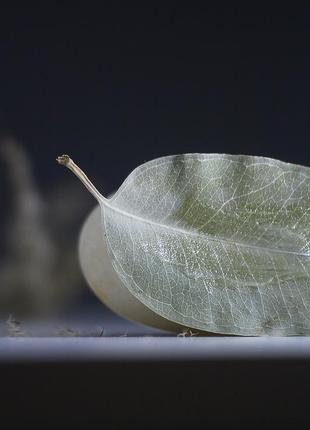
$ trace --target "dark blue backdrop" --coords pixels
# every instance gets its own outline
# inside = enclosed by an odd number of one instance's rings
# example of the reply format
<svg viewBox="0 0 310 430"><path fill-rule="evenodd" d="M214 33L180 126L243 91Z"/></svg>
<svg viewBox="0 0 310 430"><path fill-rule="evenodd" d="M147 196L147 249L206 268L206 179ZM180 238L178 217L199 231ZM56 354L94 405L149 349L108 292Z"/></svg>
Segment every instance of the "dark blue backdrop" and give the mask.
<svg viewBox="0 0 310 430"><path fill-rule="evenodd" d="M38 2L35 7L28 2L18 6L11 4L1 6L0 21L0 123L2 131L10 131L26 144L36 164L36 170L42 184L56 180L66 172L58 170L53 158L60 153L68 152L92 174L97 184L104 183L107 191L115 189L133 168L145 160L171 153L194 152L222 152L264 155L309 165L309 102L310 90L309 29L310 7L261 6L245 8L232 3L228 6L185 7L176 2L168 2L165 7L149 6L137 7L126 3L110 6L106 1L97 6L83 2L64 5L60 2Z"/></svg>

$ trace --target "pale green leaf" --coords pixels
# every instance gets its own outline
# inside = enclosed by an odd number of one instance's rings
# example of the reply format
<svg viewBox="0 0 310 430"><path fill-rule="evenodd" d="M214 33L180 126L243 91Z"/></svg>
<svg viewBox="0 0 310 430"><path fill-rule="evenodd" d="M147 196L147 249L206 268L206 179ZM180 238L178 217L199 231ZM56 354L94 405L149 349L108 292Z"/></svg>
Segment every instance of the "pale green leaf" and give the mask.
<svg viewBox="0 0 310 430"><path fill-rule="evenodd" d="M175 323L209 332L243 335L291 335L310 334L310 168L262 157L215 154L186 154L160 158L143 164L133 171L113 197L109 199L103 198L83 172L66 156L59 157L58 161L71 169L99 201L102 211L102 217L107 245L114 269L123 283L135 297L157 314Z"/></svg>
<svg viewBox="0 0 310 430"><path fill-rule="evenodd" d="M160 158L141 165L130 174L113 198L101 202L107 243L114 268L127 288L143 303L161 316L183 325L211 332L245 335L277 334L282 335L309 334L310 330L310 168L261 157L208 154L187 154Z"/></svg>

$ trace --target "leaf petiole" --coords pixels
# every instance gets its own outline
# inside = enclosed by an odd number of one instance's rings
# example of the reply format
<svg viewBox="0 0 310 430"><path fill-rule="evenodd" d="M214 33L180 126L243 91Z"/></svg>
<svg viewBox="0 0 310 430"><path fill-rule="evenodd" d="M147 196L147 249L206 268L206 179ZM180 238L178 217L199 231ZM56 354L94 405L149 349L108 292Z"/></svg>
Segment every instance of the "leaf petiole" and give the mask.
<svg viewBox="0 0 310 430"><path fill-rule="evenodd" d="M72 171L80 180L88 190L95 198L98 202L99 204L107 199L101 195L101 194L93 184L87 176L74 162L68 155L64 154L56 158L56 161L61 165L63 165Z"/></svg>

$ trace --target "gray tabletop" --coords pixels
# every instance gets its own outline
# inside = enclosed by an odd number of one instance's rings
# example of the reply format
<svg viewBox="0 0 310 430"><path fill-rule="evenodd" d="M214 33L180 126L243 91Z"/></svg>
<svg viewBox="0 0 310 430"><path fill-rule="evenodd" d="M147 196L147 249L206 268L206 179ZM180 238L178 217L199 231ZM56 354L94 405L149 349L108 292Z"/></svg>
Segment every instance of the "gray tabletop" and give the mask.
<svg viewBox="0 0 310 430"><path fill-rule="evenodd" d="M118 360L122 361L131 360L141 361L164 360L169 361L192 360L267 360L278 359L282 360L295 359L310 359L310 337L293 337L289 338L273 337L251 338L229 337L183 337L169 336L163 337L159 336L143 335L144 336L70 337L5 337L0 339L0 362L11 361L79 361L83 360L96 361Z"/></svg>

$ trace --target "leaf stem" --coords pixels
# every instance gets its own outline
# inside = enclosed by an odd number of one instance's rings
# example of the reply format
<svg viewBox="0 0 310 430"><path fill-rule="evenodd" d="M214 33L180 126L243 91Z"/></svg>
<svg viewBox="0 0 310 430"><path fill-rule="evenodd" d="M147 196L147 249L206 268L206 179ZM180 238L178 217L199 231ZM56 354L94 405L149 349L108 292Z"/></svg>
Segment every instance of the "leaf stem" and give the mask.
<svg viewBox="0 0 310 430"><path fill-rule="evenodd" d="M64 154L64 155L57 157L56 160L60 165L63 165L71 170L80 180L88 190L95 198L98 202L99 203L101 203L107 199L101 195L101 194L86 175L73 161L69 156Z"/></svg>

